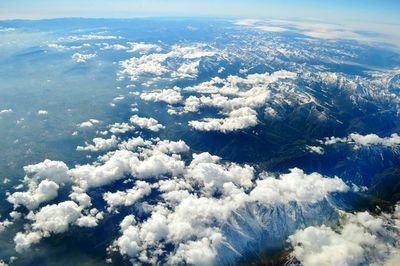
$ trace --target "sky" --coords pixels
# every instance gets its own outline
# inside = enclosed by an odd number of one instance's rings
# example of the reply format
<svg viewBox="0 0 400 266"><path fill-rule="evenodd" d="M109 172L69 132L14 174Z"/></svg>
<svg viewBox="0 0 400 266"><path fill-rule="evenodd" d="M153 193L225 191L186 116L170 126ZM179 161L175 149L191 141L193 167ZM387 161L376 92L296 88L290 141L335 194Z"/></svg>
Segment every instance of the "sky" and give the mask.
<svg viewBox="0 0 400 266"><path fill-rule="evenodd" d="M400 11L400 1L396 0L299 0L281 0L277 1L267 0L203 0L199 1L183 0L55 0L0 0L0 19L34 19L68 17L81 17L124 18L150 16L178 16L189 17L196 16L219 17L266 17L305 18L334 21L348 20L387 23L398 23L398 15Z"/></svg>

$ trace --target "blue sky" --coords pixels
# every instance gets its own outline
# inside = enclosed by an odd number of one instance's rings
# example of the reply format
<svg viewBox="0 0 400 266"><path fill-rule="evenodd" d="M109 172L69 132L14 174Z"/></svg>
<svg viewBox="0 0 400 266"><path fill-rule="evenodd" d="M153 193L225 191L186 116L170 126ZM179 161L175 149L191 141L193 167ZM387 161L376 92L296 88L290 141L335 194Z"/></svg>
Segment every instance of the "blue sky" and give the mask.
<svg viewBox="0 0 400 266"><path fill-rule="evenodd" d="M294 17L327 20L358 20L374 22L384 22L389 23L398 22L398 15L400 11L400 0L394 0L281 0L277 1L267 0L202 0L198 1L182 0L0 0L0 19L29 18L80 17L127 17L150 16L221 16L226 17L230 16L251 17L284 17L289 18Z"/></svg>

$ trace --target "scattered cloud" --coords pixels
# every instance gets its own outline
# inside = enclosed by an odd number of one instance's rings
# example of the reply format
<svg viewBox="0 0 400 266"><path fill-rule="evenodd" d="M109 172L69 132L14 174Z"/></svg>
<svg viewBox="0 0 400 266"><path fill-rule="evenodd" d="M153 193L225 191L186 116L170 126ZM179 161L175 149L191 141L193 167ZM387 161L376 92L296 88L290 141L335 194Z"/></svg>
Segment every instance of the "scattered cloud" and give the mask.
<svg viewBox="0 0 400 266"><path fill-rule="evenodd" d="M84 63L88 61L88 60L93 58L97 56L96 53L90 54L84 54L78 53L74 53L71 58L75 61L79 63Z"/></svg>

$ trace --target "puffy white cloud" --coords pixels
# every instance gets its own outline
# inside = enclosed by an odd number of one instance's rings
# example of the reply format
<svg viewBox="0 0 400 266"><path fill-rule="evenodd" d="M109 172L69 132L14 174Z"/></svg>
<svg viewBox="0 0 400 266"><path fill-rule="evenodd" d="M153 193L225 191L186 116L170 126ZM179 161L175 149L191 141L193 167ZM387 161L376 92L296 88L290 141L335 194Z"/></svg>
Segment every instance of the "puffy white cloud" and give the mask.
<svg viewBox="0 0 400 266"><path fill-rule="evenodd" d="M120 65L122 69L119 73L121 79L124 75L129 77L131 81L136 81L142 76L149 75L158 76L162 75L168 71L166 67L161 64L169 56L166 54L152 54L148 55L144 55L138 58L134 57L120 62Z"/></svg>
<svg viewBox="0 0 400 266"><path fill-rule="evenodd" d="M79 205L80 206L84 208L90 207L92 205L90 196L86 193L85 192L82 188L74 186L72 189L73 191L69 196L72 200L78 203Z"/></svg>
<svg viewBox="0 0 400 266"><path fill-rule="evenodd" d="M67 231L71 225L76 225L82 227L92 227L96 226L99 219L102 219L102 214L95 209L87 216L83 216L81 212L82 208L72 201L65 201L57 204L47 205L43 207L36 213L31 212L25 217L33 222L32 223L26 232L18 232L14 239L16 251L21 253L30 248L31 245L39 242L43 237L48 237L52 234L59 234Z"/></svg>
<svg viewBox="0 0 400 266"><path fill-rule="evenodd" d="M77 221L77 219L81 217L81 209L75 202L71 201L66 201L59 203L45 206L35 213L29 218L33 221L32 228L35 231L41 231L45 235L52 233L56 233L56 234L64 232L68 230L69 226Z"/></svg>
<svg viewBox="0 0 400 266"><path fill-rule="evenodd" d="M188 152L190 149L188 145L183 141L182 140L176 141L162 140L164 141L161 141L157 142L155 149L164 153L181 153Z"/></svg>
<svg viewBox="0 0 400 266"><path fill-rule="evenodd" d="M247 107L242 107L242 108L232 111L228 113L228 117L224 118L206 118L201 121L189 121L190 126L197 130L206 131L219 131L224 132L234 131L247 128L252 127L258 124L257 112Z"/></svg>
<svg viewBox="0 0 400 266"><path fill-rule="evenodd" d="M179 175L183 173L185 169L185 165L183 161L181 161L179 157L173 156L169 156L160 152L161 153L155 153L150 156L142 161L138 162L133 168L133 174L140 178L144 178L157 177L168 174L173 175Z"/></svg>
<svg viewBox="0 0 400 266"><path fill-rule="evenodd" d="M149 209L150 214L149 218L140 223L134 222L122 226L121 235L114 244L123 255L128 255L137 261L157 263L157 254L163 254L167 252L169 263L174 264L184 263L204 265L214 264L221 244L226 241L221 227L229 220L232 215L250 204L259 204L273 208L277 205L295 202L311 204L324 200L329 193L346 191L348 187L339 178L325 178L316 173L306 174L299 169L294 169L289 173L277 177L264 173L254 182L255 177L253 167L229 163L219 164L220 158L207 153L193 154L193 160L185 170L177 177L171 179L158 181L154 189L158 188L161 193L161 197L156 204ZM171 251L163 250L163 243L172 243L175 248ZM126 193L122 191L121 195L117 195L117 201L123 204Z"/></svg>
<svg viewBox="0 0 400 266"><path fill-rule="evenodd" d="M47 115L48 113L48 111L46 110L40 110L36 113L39 115Z"/></svg>
<svg viewBox="0 0 400 266"><path fill-rule="evenodd" d="M0 114L4 114L11 113L14 111L11 109L2 109L4 110L0 110Z"/></svg>
<svg viewBox="0 0 400 266"><path fill-rule="evenodd" d="M130 257L135 257L138 253L140 249L139 246L140 245L139 232L138 228L133 225L136 223L135 219L133 215L126 216L120 225L122 234L115 242L114 244L118 247L121 254L123 255L127 255Z"/></svg>
<svg viewBox="0 0 400 266"><path fill-rule="evenodd" d="M395 147L400 145L400 137L398 134L394 133L387 137L381 137L375 134L371 134L363 135L356 133L352 133L347 137L340 138L338 137L327 137L319 143L326 145L333 145L339 143L346 143L350 144L355 145L355 149L363 146L380 145L387 147Z"/></svg>
<svg viewBox="0 0 400 266"><path fill-rule="evenodd" d="M6 230L6 228L13 224L13 222L12 222L7 219L6 219L2 221L0 221L0 233L1 233Z"/></svg>
<svg viewBox="0 0 400 266"><path fill-rule="evenodd" d="M69 168L64 162L60 161L53 161L47 159L37 164L24 166L24 170L27 175L33 175L34 180L41 180L45 179L56 182L57 184L61 184L71 182L67 172Z"/></svg>
<svg viewBox="0 0 400 266"><path fill-rule="evenodd" d="M1 29L0 27L0 32L12 32L16 30L15 28L9 28L11 27L6 28L2 27Z"/></svg>
<svg viewBox="0 0 400 266"><path fill-rule="evenodd" d="M78 184L82 188L97 187L105 185L122 178L127 175L131 173L131 169L130 165L132 162L136 164L138 162L138 158L132 152L125 150L118 150L110 155L107 161L102 165L97 166L95 165L89 165L91 164L77 166L69 171L69 175L73 178L74 182Z"/></svg>
<svg viewBox="0 0 400 266"><path fill-rule="evenodd" d="M389 137L382 138L375 134L369 134L364 136L356 133L353 133L348 136L358 145L364 146L373 145L381 145L389 147L397 146L400 145L400 136L397 134L393 134Z"/></svg>
<svg viewBox="0 0 400 266"><path fill-rule="evenodd" d="M77 219L76 221L76 225L80 227L96 227L98 224L98 219L95 217L88 215L90 216L83 216Z"/></svg>
<svg viewBox="0 0 400 266"><path fill-rule="evenodd" d="M111 125L109 125L110 131L111 133L116 134L121 134L134 130L134 126L130 125L129 124L124 122L125 123L115 123Z"/></svg>
<svg viewBox="0 0 400 266"><path fill-rule="evenodd" d="M127 77L132 81L137 81L141 78L160 80L162 78L181 78L194 77L197 73L198 61L193 61L193 59L198 59L205 57L213 56L217 53L212 49L203 45L197 45L183 46L175 45L171 47L169 52L163 53L159 53L145 54L139 57L134 57L120 62L121 70L119 73L119 78ZM136 49L133 48L130 50L134 52L143 50L143 54L147 52L149 46L144 44L135 44ZM175 62L171 64L166 64L167 59ZM161 52L161 49L156 49L157 52Z"/></svg>
<svg viewBox="0 0 400 266"><path fill-rule="evenodd" d="M213 192L216 190L222 190L225 183L231 182L240 187L249 188L253 185L252 180L254 177L254 170L251 166L246 165L242 167L236 164L232 164L227 166L216 164L212 161L205 161L201 162L199 159L208 155L207 153L194 156L198 161L190 165L187 175L187 177L195 180L195 182L202 182L205 190Z"/></svg>
<svg viewBox="0 0 400 266"><path fill-rule="evenodd" d="M87 121L83 122L78 125L81 128L90 128L94 126L95 125L100 123L100 121L95 119L90 119Z"/></svg>
<svg viewBox="0 0 400 266"><path fill-rule="evenodd" d="M93 58L97 56L96 53L90 54L84 54L78 53L74 53L71 58L75 61L79 63L84 63L88 61L88 60Z"/></svg>
<svg viewBox="0 0 400 266"><path fill-rule="evenodd" d="M75 36L70 36L66 39L73 41L91 40L110 40L121 39L121 37L119 36L107 35L89 34L83 34L85 35Z"/></svg>
<svg viewBox="0 0 400 266"><path fill-rule="evenodd" d="M146 43L140 42L130 42L126 43L130 46L129 50L126 52L130 52L134 53L137 52L142 53L146 53L152 50L156 51L157 52L161 52L162 50L162 49L159 45Z"/></svg>
<svg viewBox="0 0 400 266"><path fill-rule="evenodd" d="M24 192L15 192L8 197L7 199L10 203L14 205L15 208L22 205L31 210L35 209L42 203L53 199L57 197L58 193L59 185L52 181L48 181L47 179L40 182L40 183L36 188L36 184L32 182L30 187L28 191Z"/></svg>
<svg viewBox="0 0 400 266"><path fill-rule="evenodd" d="M295 168L290 170L290 173L281 175L280 174L279 179L267 175L264 179L256 180L257 186L251 191L250 196L252 200L268 204L287 203L291 201L306 202L314 203L323 200L330 192L343 192L349 189L347 185L342 180L337 177L333 178L323 178L319 173L305 174L301 169Z"/></svg>
<svg viewBox="0 0 400 266"><path fill-rule="evenodd" d="M15 237L14 240L15 244L15 248L18 253L21 253L25 251L30 248L32 244L34 244L39 243L42 238L42 234L39 232L28 232L24 233L18 232Z"/></svg>
<svg viewBox="0 0 400 266"><path fill-rule="evenodd" d="M149 146L152 144L151 141L145 140L141 137L140 136L138 137L133 137L127 140L127 141L122 142L117 146L121 149L132 150L134 150L138 147L143 146Z"/></svg>
<svg viewBox="0 0 400 266"><path fill-rule="evenodd" d="M222 234L215 234L211 239L205 237L200 240L194 241L189 241L183 244L180 244L175 254L168 259L171 264L178 264L184 262L190 265L194 265L205 266L214 264L214 260L217 254L215 246L218 246L223 239Z"/></svg>
<svg viewBox="0 0 400 266"><path fill-rule="evenodd" d="M150 92L144 92L140 94L140 98L146 101L161 102L165 102L169 104L174 104L178 103L182 101L182 96L178 87L173 89L168 89L158 90Z"/></svg>
<svg viewBox="0 0 400 266"><path fill-rule="evenodd" d="M104 43L102 43L98 45L102 45L102 48L99 50L115 50L117 51L126 50L130 49L128 47L120 44L114 44Z"/></svg>
<svg viewBox="0 0 400 266"><path fill-rule="evenodd" d="M171 74L172 77L177 78L183 79L186 78L193 79L197 77L198 73L198 69L200 61L192 61L194 62L190 62L182 64L176 71Z"/></svg>
<svg viewBox="0 0 400 266"><path fill-rule="evenodd" d="M395 262L399 258L400 250L399 236L398 226L399 222L396 213L392 214L386 214L374 217L366 211L353 214L349 213L344 213L339 228L331 228L324 225L319 227L311 226L297 232L289 237L290 242L294 248L292 254L297 259L305 266L322 265L396 265L391 263Z"/></svg>
<svg viewBox="0 0 400 266"><path fill-rule="evenodd" d="M155 120L157 119L151 118L139 117L138 115L134 115L130 118L130 122L135 125L141 128L143 128L156 132L163 128L165 127L157 122L159 121Z"/></svg>
<svg viewBox="0 0 400 266"><path fill-rule="evenodd" d="M78 146L77 149L79 151L94 151L94 152L112 149L113 148L117 146L118 142L118 141L115 135L112 135L109 139L105 139L98 137L93 139L93 144L90 144L86 143L86 146Z"/></svg>
<svg viewBox="0 0 400 266"><path fill-rule="evenodd" d="M144 181L137 181L135 187L131 189L127 189L126 191L108 192L107 192L103 194L103 198L106 202L109 207L107 211L111 211L117 207L122 205L124 206L128 206L132 205L145 196L149 195L151 191L151 187L150 184Z"/></svg>
<svg viewBox="0 0 400 266"><path fill-rule="evenodd" d="M317 146L313 146L309 145L311 146L306 146L307 149L312 153L320 154L324 154L324 149L321 147Z"/></svg>

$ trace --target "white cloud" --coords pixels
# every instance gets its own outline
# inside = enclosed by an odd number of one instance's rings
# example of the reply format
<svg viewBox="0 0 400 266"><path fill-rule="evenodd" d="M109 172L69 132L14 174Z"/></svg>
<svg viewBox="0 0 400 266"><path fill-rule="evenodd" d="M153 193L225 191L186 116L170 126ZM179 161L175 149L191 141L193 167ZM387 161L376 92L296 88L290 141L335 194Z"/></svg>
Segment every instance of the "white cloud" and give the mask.
<svg viewBox="0 0 400 266"><path fill-rule="evenodd" d="M147 129L155 132L159 131L159 130L164 128L164 126L158 123L158 121L153 118L151 118L139 117L138 115L134 115L130 118L130 122L135 125L141 128Z"/></svg>
<svg viewBox="0 0 400 266"><path fill-rule="evenodd" d="M322 265L396 265L391 263L395 262L399 258L400 250L398 225L399 225L398 217L394 214L386 214L374 217L367 212L360 212L355 214L347 213L343 214L341 221L340 227L333 229L324 225L319 227L311 226L297 232L289 237L290 242L294 248L292 254L297 259L305 266Z"/></svg>
<svg viewBox="0 0 400 266"><path fill-rule="evenodd" d="M77 166L68 172L74 181L76 183L82 188L97 187L105 185L122 178L126 175L130 174L131 170L130 165L132 160L135 164L138 160L136 156L132 152L125 150L118 150L110 155L107 161L102 165L97 166L95 165L83 165Z"/></svg>
<svg viewBox="0 0 400 266"><path fill-rule="evenodd" d="M397 134L393 134L389 137L382 138L375 134L369 134L364 136L356 133L353 133L348 136L358 145L364 146L375 145L381 145L389 147L392 147L400 145L400 136Z"/></svg>
<svg viewBox="0 0 400 266"><path fill-rule="evenodd" d="M339 143L347 143L355 146L355 148L359 148L363 146L380 145L387 147L395 147L400 145L400 137L397 133L392 134L388 137L381 137L375 134L371 134L363 135L356 133L352 133L347 137L340 138L338 137L326 137L321 143L325 145L333 145Z"/></svg>
<svg viewBox="0 0 400 266"><path fill-rule="evenodd" d="M183 141L182 140L176 141L163 140L158 142L155 148L163 153L181 153L188 152L190 149L188 145Z"/></svg>
<svg viewBox="0 0 400 266"><path fill-rule="evenodd" d="M2 114L11 113L14 111L11 109L2 109L4 110L0 110L0 116Z"/></svg>
<svg viewBox="0 0 400 266"><path fill-rule="evenodd" d="M121 37L119 36L107 35L89 34L83 34L85 35L75 36L70 36L66 39L73 41L91 40L110 40L121 39Z"/></svg>
<svg viewBox="0 0 400 266"><path fill-rule="evenodd" d="M117 146L118 142L118 141L115 135L113 135L108 139L104 139L100 137L94 138L93 141L94 144L90 144L86 143L86 146L78 146L76 150L81 151L93 151L95 152L100 151L109 150Z"/></svg>
<svg viewBox="0 0 400 266"><path fill-rule="evenodd" d="M38 211L38 212L33 214L30 218L33 222L32 227L33 230L42 232L45 236L51 233L59 234L57 233L62 233L68 230L70 225L76 222L81 216L81 209L75 202L71 201L66 201L59 203L45 206Z"/></svg>
<svg viewBox="0 0 400 266"><path fill-rule="evenodd" d="M44 180L36 187L36 183L32 183L28 191L24 192L15 192L8 197L7 199L10 203L14 205L14 209L19 206L22 205L31 210L35 209L42 203L53 199L57 197L58 193L59 185L52 181Z"/></svg>
<svg viewBox="0 0 400 266"><path fill-rule="evenodd" d="M90 119L87 121L83 122L77 125L81 128L90 128L94 126L95 125L100 123L100 121L95 119Z"/></svg>
<svg viewBox="0 0 400 266"><path fill-rule="evenodd" d="M137 52L142 53L146 53L153 50L157 52L161 52L162 50L162 49L159 45L146 43L140 42L129 42L127 43L130 47L127 52L135 53Z"/></svg>
<svg viewBox="0 0 400 266"><path fill-rule="evenodd" d="M31 245L34 244L39 243L42 238L42 236L40 232L30 232L24 233L18 232L15 237L14 240L16 246L15 247L16 251L19 253L21 253L25 251L30 248Z"/></svg>
<svg viewBox="0 0 400 266"><path fill-rule="evenodd" d="M48 237L52 234L58 234L67 231L71 225L76 224L79 218L84 217L81 213L81 208L74 201L66 201L59 203L45 206L35 213L32 212L28 214L27 218L33 222L31 225L31 230L26 231L25 233L19 232L15 235L14 241L16 245L16 251L21 253L30 248L31 245L39 242L44 237ZM80 225L88 225L87 221L80 220Z"/></svg>
<svg viewBox="0 0 400 266"><path fill-rule="evenodd" d="M15 28L6 28L2 27L1 29L0 27L0 32L12 32L16 30Z"/></svg>
<svg viewBox="0 0 400 266"><path fill-rule="evenodd" d="M73 191L69 196L72 200L78 203L79 205L80 206L84 208L90 207L92 205L90 196L81 188L74 186L72 188Z"/></svg>
<svg viewBox="0 0 400 266"><path fill-rule="evenodd" d="M97 56L96 53L90 54L84 54L78 53L74 53L71 58L75 61L79 63L84 63L88 61L88 60L93 58Z"/></svg>
<svg viewBox="0 0 400 266"><path fill-rule="evenodd" d="M232 111L228 113L228 117L224 118L206 118L201 121L189 121L190 126L197 130L204 131L220 131L225 133L227 132L234 131L247 128L252 127L258 124L257 112L247 107L242 107L242 108Z"/></svg>
<svg viewBox="0 0 400 266"><path fill-rule="evenodd" d="M194 62L190 62L182 64L176 71L171 74L172 77L182 79L188 78L189 79L193 79L197 77L198 73L198 69L200 61L192 61Z"/></svg>
<svg viewBox="0 0 400 266"><path fill-rule="evenodd" d="M116 134L121 134L134 130L134 126L130 125L129 124L124 122L125 123L115 123L111 125L109 125L110 131L111 133Z"/></svg>
<svg viewBox="0 0 400 266"><path fill-rule="evenodd" d="M114 44L104 43L99 44L102 45L101 51L102 50L115 50L117 51L126 50L130 49L128 47L120 44Z"/></svg>
<svg viewBox="0 0 400 266"><path fill-rule="evenodd" d="M133 137L119 144L118 146L120 149L133 150L140 146L147 146L151 145L151 142L147 140L145 141L142 137L138 136L140 137Z"/></svg>
<svg viewBox="0 0 400 266"><path fill-rule="evenodd" d="M67 173L68 167L64 162L60 161L54 161L46 159L42 162L37 164L24 166L24 170L27 175L33 175L34 180L41 180L45 179L56 182L57 184L61 184L70 182L70 179Z"/></svg>
<svg viewBox="0 0 400 266"><path fill-rule="evenodd" d="M122 205L124 206L128 206L132 205L145 196L149 195L151 191L151 187L150 184L144 181L137 181L135 187L131 189L127 189L126 191L108 192L107 192L103 194L103 198L106 202L108 206L109 206L107 210L110 211L114 210L117 207Z"/></svg>
<svg viewBox="0 0 400 266"><path fill-rule="evenodd" d="M320 154L320 155L324 154L324 149L322 147L316 146L309 146L311 145L305 147L312 153Z"/></svg>
<svg viewBox="0 0 400 266"><path fill-rule="evenodd" d="M6 220L0 221L0 233L1 233L6 230L6 228L13 224L13 222L12 222L7 219Z"/></svg>
<svg viewBox="0 0 400 266"><path fill-rule="evenodd" d="M194 59L199 59L203 57L208 57L216 55L215 49L199 44L185 46L175 45L171 47L169 52L165 53L159 53L145 54L139 57L134 57L120 62L121 70L119 73L119 78L127 77L132 81L137 81L142 78L148 79L148 82L143 84L150 85L152 79L158 81L163 78L167 78L171 81L171 78L185 78L189 77L191 78L197 75L198 60L193 62ZM137 44L134 46L143 47L147 46L143 44ZM173 63L166 64L166 60L173 61ZM156 49L157 53L161 51L160 49ZM147 53L147 48L143 50Z"/></svg>
<svg viewBox="0 0 400 266"><path fill-rule="evenodd" d="M330 192L343 192L349 189L347 185L342 180L337 177L333 178L323 178L319 173L313 173L309 175L305 174L301 169L295 168L290 170L291 173L280 175L278 179L268 176L266 178L256 181L257 185L251 192L250 196L253 200L268 204L287 203L291 201L306 202L315 203L324 199Z"/></svg>
<svg viewBox="0 0 400 266"><path fill-rule="evenodd" d="M169 104L175 104L181 102L182 98L179 88L175 88L173 89L168 89L158 90L150 92L144 92L140 94L140 98L146 101L161 102L165 102Z"/></svg>
<svg viewBox="0 0 400 266"><path fill-rule="evenodd" d="M46 110L40 110L36 113L39 115L47 115L48 113L48 111Z"/></svg>

